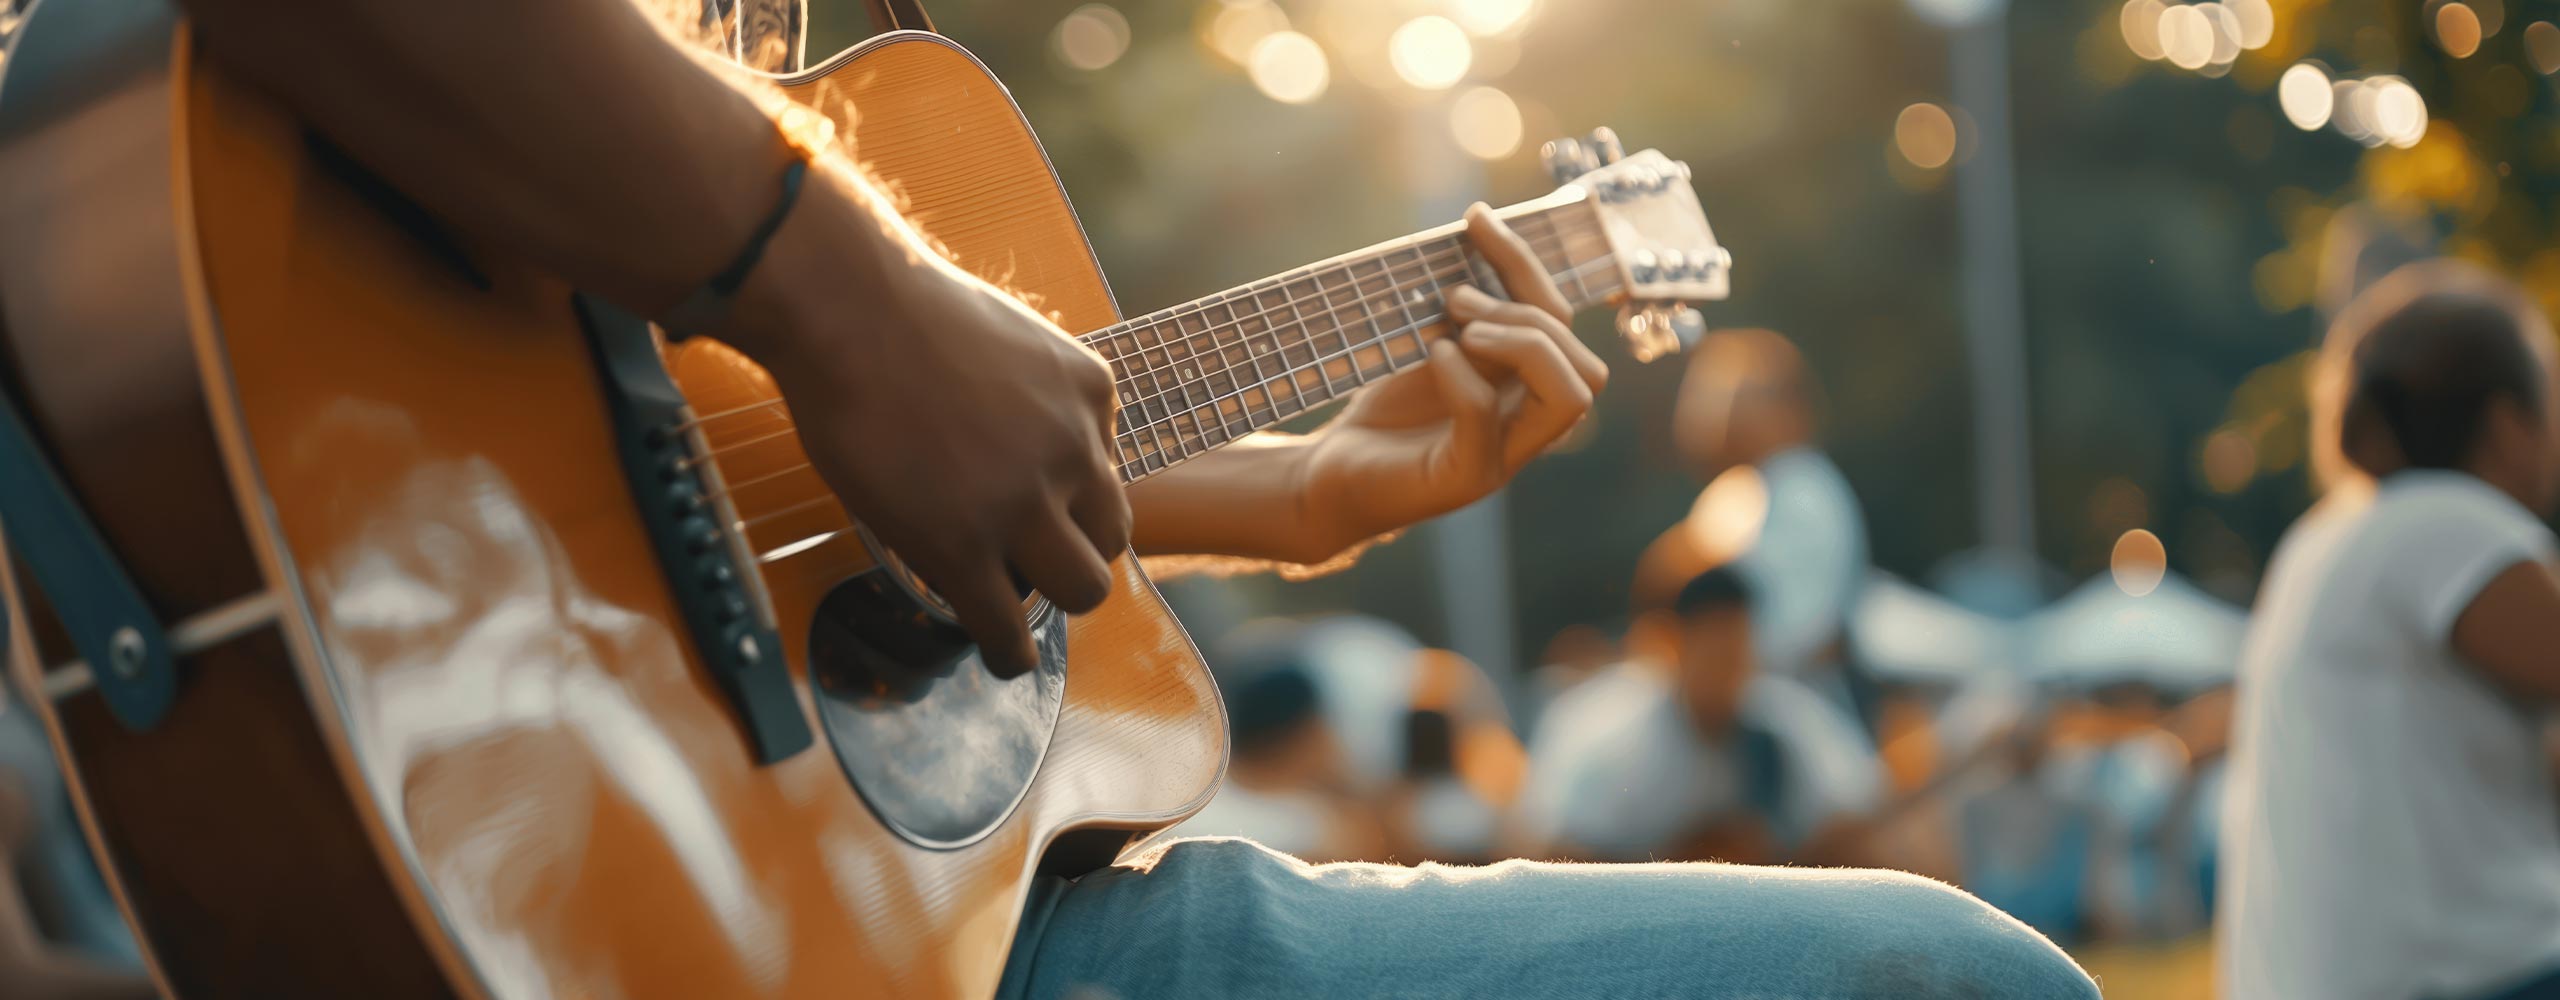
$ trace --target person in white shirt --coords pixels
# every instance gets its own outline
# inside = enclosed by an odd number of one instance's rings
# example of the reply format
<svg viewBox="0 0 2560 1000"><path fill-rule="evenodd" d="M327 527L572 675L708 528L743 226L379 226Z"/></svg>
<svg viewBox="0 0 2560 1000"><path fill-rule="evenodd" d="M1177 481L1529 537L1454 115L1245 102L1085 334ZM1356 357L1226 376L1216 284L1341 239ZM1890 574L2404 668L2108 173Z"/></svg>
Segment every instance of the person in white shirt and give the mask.
<svg viewBox="0 0 2560 1000"><path fill-rule="evenodd" d="M2334 430L2336 450L2358 473L2290 528L2272 560L2243 652L2220 874L2219 965L2229 1000L2473 1000L2560 996L2560 810L2542 737L2545 707L2560 690L2560 580L2553 575L2554 537L2543 522L2560 498L2560 448L2548 322L2513 285L2472 265L2433 260L2393 272L2338 316L2322 352L2325 412L2314 425Z"/></svg>

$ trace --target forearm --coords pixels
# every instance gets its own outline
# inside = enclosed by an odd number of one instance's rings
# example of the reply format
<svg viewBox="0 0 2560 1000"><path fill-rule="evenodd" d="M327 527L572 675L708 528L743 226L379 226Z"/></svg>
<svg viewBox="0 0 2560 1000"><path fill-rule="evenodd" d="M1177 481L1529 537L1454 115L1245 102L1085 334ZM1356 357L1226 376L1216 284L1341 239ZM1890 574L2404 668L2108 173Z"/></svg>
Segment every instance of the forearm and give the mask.
<svg viewBox="0 0 2560 1000"><path fill-rule="evenodd" d="M1142 556L1206 555L1295 564L1322 562L1345 546L1327 543L1307 512L1300 476L1306 438L1265 432L1190 460L1128 489L1133 516L1132 549Z"/></svg>
<svg viewBox="0 0 2560 1000"><path fill-rule="evenodd" d="M663 311L730 261L778 196L781 171L792 154L757 101L685 51L630 0L184 0L206 50L229 71L259 86L471 241L515 252L577 285L641 312Z"/></svg>

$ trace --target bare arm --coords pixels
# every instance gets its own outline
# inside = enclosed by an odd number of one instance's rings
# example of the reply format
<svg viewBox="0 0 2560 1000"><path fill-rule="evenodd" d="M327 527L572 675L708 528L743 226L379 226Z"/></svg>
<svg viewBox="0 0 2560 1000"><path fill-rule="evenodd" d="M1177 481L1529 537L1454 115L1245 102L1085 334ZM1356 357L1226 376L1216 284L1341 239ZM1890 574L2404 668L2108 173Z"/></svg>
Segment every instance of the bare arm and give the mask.
<svg viewBox="0 0 2560 1000"><path fill-rule="evenodd" d="M251 80L471 241L508 251L640 313L658 315L728 264L776 203L791 149L756 97L718 75L628 0L184 0L211 57ZM775 374L815 467L846 505L946 597L999 669L1028 667L1034 654L1009 575L1017 573L1071 612L1089 609L1109 592L1107 561L1126 545L1129 509L1103 448L1111 417L1111 383L1102 362L1019 302L961 271L930 249L840 157L824 157L739 294L730 322L716 333Z"/></svg>
<svg viewBox="0 0 2560 1000"><path fill-rule="evenodd" d="M205 43L231 70L271 92L370 167L462 231L498 243L628 307L655 314L726 264L773 202L789 151L756 101L675 44L633 0L437 0L183 0Z"/></svg>
<svg viewBox="0 0 2560 1000"><path fill-rule="evenodd" d="M1429 362L1361 392L1332 421L1308 436L1264 434L1194 460L1131 488L1137 513L1134 547L1143 555L1222 555L1295 566L1341 565L1355 546L1474 502L1497 489L1581 421L1606 380L1607 367L1571 333L1568 303L1525 242L1485 206L1476 205L1467 212L1468 236L1516 299L1509 303L1471 288L1457 288L1446 303L1460 333L1432 344Z"/></svg>
<svg viewBox="0 0 2560 1000"><path fill-rule="evenodd" d="M2451 639L2456 650L2507 690L2540 701L2560 700L2560 582L2549 565L2535 561L2522 561L2505 569L2484 586L2456 620Z"/></svg>

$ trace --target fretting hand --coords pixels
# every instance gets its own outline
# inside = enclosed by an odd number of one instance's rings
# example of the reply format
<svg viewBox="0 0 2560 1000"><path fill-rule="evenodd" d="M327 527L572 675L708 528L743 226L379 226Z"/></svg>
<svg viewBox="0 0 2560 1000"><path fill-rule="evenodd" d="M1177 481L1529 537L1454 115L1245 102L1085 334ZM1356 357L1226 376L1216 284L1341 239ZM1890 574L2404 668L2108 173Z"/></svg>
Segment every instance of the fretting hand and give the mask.
<svg viewBox="0 0 2560 1000"><path fill-rule="evenodd" d="M1259 434L1171 469L1129 490L1136 513L1135 547L1143 554L1225 556L1290 564L1322 564L1365 540L1472 503L1490 493L1576 425L1607 378L1606 366L1570 334L1568 303L1525 243L1482 204L1468 210L1468 235L1515 299L1507 302L1469 287L1456 290L1446 303L1456 331L1431 343L1428 362L1366 388L1334 420L1307 437Z"/></svg>
<svg viewBox="0 0 2560 1000"><path fill-rule="evenodd" d="M1311 524L1338 549L1472 503L1497 489L1579 423L1608 377L1606 365L1571 333L1569 303L1526 242L1481 203L1467 211L1467 237L1492 267L1513 299L1506 302L1472 287L1458 287L1445 300L1455 334L1432 342L1428 364L1393 377L1355 396L1340 415L1311 436L1302 471L1304 504Z"/></svg>

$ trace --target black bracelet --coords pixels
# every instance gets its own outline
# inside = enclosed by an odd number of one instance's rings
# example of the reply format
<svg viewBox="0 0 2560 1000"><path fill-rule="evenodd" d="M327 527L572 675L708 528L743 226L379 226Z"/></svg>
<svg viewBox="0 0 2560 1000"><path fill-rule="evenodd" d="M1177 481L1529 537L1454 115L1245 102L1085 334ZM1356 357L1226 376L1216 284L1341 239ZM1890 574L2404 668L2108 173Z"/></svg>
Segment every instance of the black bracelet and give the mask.
<svg viewBox="0 0 2560 1000"><path fill-rule="evenodd" d="M782 175L782 192L774 206L730 264L654 321L672 340L715 332L727 319L735 296L797 201L808 167L806 159L794 158Z"/></svg>

